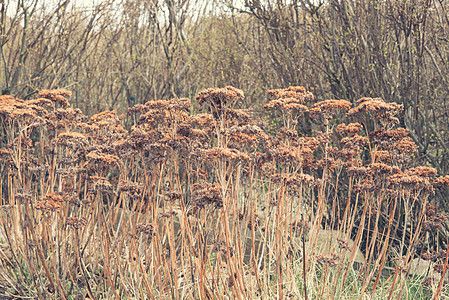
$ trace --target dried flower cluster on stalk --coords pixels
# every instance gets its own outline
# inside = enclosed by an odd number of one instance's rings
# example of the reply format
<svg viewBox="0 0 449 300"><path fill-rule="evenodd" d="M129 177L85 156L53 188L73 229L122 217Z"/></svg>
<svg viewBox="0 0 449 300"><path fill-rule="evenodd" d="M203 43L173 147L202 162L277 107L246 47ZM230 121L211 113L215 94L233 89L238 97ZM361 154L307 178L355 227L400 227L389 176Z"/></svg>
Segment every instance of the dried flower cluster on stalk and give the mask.
<svg viewBox="0 0 449 300"><path fill-rule="evenodd" d="M7 259L20 261L18 267L37 262L38 280L51 282L62 291L73 282L82 282L90 294L103 285L111 292L120 289L135 293L132 297L144 297L157 290L159 297L171 297L182 289L189 298L207 298L220 289L230 289L227 294L237 298L251 298L258 289L245 286L256 277L257 285L272 286L263 280L278 280L274 286L282 287L281 277L294 266L293 259L323 266L323 272L344 272L347 262L343 257L357 248L348 240L356 239L370 263L388 258L393 254L401 259L395 271L407 272L406 253L432 262L435 274L443 272L449 218L437 196L449 192L449 175L439 174L431 166L415 166L416 146L407 129L398 127L402 105L386 102L378 98L362 98L354 103L344 100L318 100L302 86L270 90L262 112L241 108L245 98L243 91L233 87L205 89L195 98L201 113L192 113L190 99L152 100L129 108L125 116L113 110L100 112L88 118L79 110L70 107L70 92L62 89L40 91L35 99L23 100L0 95L0 161L2 205L6 234L14 235L12 250L20 249L19 255ZM323 229L346 230L327 253L316 253L314 234ZM36 254L26 250L37 241ZM136 295L143 286L148 294ZM275 277L266 270L275 270Z"/></svg>

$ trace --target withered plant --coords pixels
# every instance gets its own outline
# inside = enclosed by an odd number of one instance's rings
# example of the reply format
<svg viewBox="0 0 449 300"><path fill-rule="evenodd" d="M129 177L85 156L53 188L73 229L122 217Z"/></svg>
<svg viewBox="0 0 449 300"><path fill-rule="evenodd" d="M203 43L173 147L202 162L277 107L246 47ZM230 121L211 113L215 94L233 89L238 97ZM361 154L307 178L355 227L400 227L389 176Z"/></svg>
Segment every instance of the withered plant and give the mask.
<svg viewBox="0 0 449 300"><path fill-rule="evenodd" d="M399 127L400 105L375 98L362 98L354 103L344 100L318 100L302 86L268 91L269 100L262 115L241 107L245 93L233 87L205 89L195 98L202 113L192 114L189 99L154 100L128 108L128 117L109 110L89 117L70 107L70 92L62 89L42 91L33 100L22 100L9 96L0 96L0 194L2 200L0 214L0 292L8 297L67 299L83 297L93 299L145 299L149 298L198 299L228 298L245 299L267 298L336 299L356 294L361 297L401 298L407 291L406 284L413 274L415 261L428 262L428 269L420 291L431 298L447 293L448 240L448 215L441 209L436 194L449 192L449 178L432 168L413 164L416 147L406 128ZM281 124L274 133L272 124Z"/></svg>

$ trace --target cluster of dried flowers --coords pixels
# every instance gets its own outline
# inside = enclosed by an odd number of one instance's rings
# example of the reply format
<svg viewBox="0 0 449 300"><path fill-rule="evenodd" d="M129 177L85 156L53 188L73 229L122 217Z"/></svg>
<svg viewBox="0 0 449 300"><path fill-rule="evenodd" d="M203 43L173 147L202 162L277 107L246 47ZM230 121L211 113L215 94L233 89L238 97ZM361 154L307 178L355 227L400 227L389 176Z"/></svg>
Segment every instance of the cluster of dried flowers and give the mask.
<svg viewBox="0 0 449 300"><path fill-rule="evenodd" d="M64 183L78 173L83 182L89 179L91 192L112 192L114 184L120 187L114 192L122 192L133 199L141 198L141 184L122 178L100 179L111 169L121 169L130 161L139 159L150 170L174 157L191 163L187 168L195 170L217 166L217 162L225 161L230 164L239 164L244 171L253 168L272 179L274 183L287 185L291 191L319 185L318 175L324 171L334 173L346 172L350 177L358 179L353 188L358 192L384 190L391 193L399 187L414 193L414 199L425 193L434 193L434 187L443 188L448 185L447 177L437 177L435 172L423 168L407 169L410 164L410 155L415 154L416 148L406 129L393 127L398 123L397 115L402 109L401 105L386 102L378 98L363 98L357 101L358 105L352 108L350 102L343 100L325 100L317 102L312 94L302 87L293 87L267 91L270 100L265 106L265 110L282 112L284 123L276 136L270 136L263 129L263 122L255 119L251 111L232 108L245 98L242 91L232 87L207 89L199 93L196 101L210 112L195 115L189 114L191 104L189 99L176 99L151 101L131 107L127 112L136 122L128 131L122 125L125 116L118 116L115 111L107 111L94 115L88 119L78 110L69 107L70 92L62 89L40 91L36 99L24 101L10 96L0 96L0 116L7 126L3 127L8 140L0 150L1 161L10 168L14 168L37 175L47 172L51 164L50 155L56 155L56 175L62 176ZM378 120L380 127L369 132L367 126L360 123L338 124L334 126L329 122L333 115L346 111L346 116L351 119L363 116L371 116ZM305 116L323 127L323 132L311 137L304 136L298 128L298 120ZM192 189L197 203L220 203L219 196L204 197L205 190L198 187L207 183L197 183ZM11 126L23 129L18 136ZM41 130L40 140L31 137ZM368 160L362 156L367 152L372 156ZM379 178L386 178L385 184L379 182ZM291 174L282 174L287 167ZM215 187L215 183L210 183L208 188ZM332 127L338 135L332 134Z"/></svg>
<svg viewBox="0 0 449 300"><path fill-rule="evenodd" d="M64 89L41 91L34 100L22 100L9 96L0 96L0 129L5 138L0 143L0 171L14 188L1 190L3 199L15 199L23 204L32 203L34 209L49 217L59 212L68 227L77 230L91 222L86 207L105 204L149 212L150 220L133 225L134 236L143 234L151 238L162 229L160 223L182 217L174 209L186 209L186 216L217 218L217 212L226 210L235 215L247 208L246 197L256 190L271 189L263 204L266 211L243 216L238 221L246 222L242 228L264 232L269 227L264 225L268 214L275 210L280 214L281 206L292 202L309 206L313 212L326 211L324 221L333 226L346 217L350 208L354 211L362 211L369 206L369 213L381 221L373 225L354 213L352 222L375 227L389 223L388 214L395 209L397 220L402 220L401 212L410 212L414 208L411 228L419 228L428 236L445 230L448 220L435 197L436 191L448 191L449 176L439 176L434 168L413 165L412 157L417 147L404 128L397 127L402 106L375 98L361 98L355 105L345 100L318 100L302 86L267 91L269 102L263 107L273 124L280 124L274 134L269 134L264 121L251 110L234 108L244 101L244 92L233 87L205 89L195 99L205 113L192 114L190 99L154 100L129 108L126 116L113 111L101 112L88 118L79 110L71 108L68 99L72 94ZM309 222L298 220L299 210L291 209L290 230L297 233L309 230ZM213 243L215 250L232 257L235 248L223 241L224 236L218 236ZM317 261L333 267L338 266L342 257L336 254L316 256ZM406 233L408 227L396 225L395 234ZM340 249L350 250L345 240L339 240ZM326 192L325 203L316 204L317 198ZM436 254L423 254L427 259L436 260ZM417 216L419 211L426 212L421 222ZM312 125L306 128L301 124L312 121ZM348 123L340 123L344 117ZM16 197L7 197L12 192ZM400 238L391 237L394 242Z"/></svg>

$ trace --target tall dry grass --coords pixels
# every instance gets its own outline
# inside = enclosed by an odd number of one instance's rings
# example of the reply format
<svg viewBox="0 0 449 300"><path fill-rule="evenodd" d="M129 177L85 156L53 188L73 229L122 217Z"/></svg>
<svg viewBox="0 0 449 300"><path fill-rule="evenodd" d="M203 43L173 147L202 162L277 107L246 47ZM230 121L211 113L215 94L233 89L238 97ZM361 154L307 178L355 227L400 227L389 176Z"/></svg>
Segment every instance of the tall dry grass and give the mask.
<svg viewBox="0 0 449 300"><path fill-rule="evenodd" d="M127 116L117 116L116 111L106 111L87 118L80 110L69 108L70 92L65 90L40 91L36 99L24 101L10 96L0 96L1 144L0 152L1 238L0 292L7 297L74 299L82 298L101 299L222 299L290 298L303 299L374 299L440 298L447 294L447 215L439 209L434 189L448 192L449 176L440 176L430 167L412 165L416 146L406 130L397 126L402 105L365 97L353 104L344 100L316 101L313 95L300 86L268 91L265 119L256 118L251 110L238 108L245 96L242 91L232 87L206 89L195 100L204 113L192 114L190 99L178 99L152 101L130 108ZM416 260L427 266L423 275L414 276ZM128 131L122 124L132 123Z"/></svg>

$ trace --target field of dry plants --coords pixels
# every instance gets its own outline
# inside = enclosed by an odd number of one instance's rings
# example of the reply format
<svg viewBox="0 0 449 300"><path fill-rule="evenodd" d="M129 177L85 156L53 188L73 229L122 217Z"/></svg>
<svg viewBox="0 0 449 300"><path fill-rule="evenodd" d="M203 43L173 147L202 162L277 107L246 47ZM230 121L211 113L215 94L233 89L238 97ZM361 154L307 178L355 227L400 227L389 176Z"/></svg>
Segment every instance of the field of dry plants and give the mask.
<svg viewBox="0 0 449 300"><path fill-rule="evenodd" d="M226 87L205 90L199 93L194 104L188 99L156 100L130 107L126 116L108 110L87 118L79 109L69 108L70 92L62 89L40 91L34 100L22 100L9 96L0 96L0 196L0 297L13 298L66 299L367 299L448 299L448 216L440 207L435 193L448 194L449 178L430 167L412 165L416 147L407 130L398 126L402 106L375 98L363 98L353 103L343 100L318 100L301 86L267 91L270 100L264 107L263 115L241 108L244 95L240 89ZM203 113L192 113L193 107Z"/></svg>

